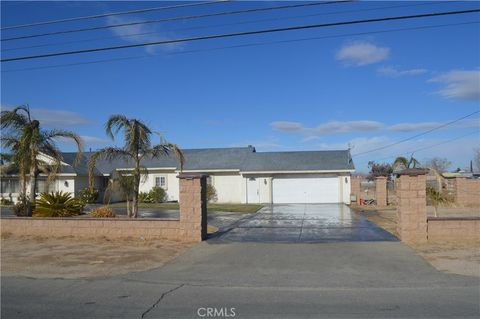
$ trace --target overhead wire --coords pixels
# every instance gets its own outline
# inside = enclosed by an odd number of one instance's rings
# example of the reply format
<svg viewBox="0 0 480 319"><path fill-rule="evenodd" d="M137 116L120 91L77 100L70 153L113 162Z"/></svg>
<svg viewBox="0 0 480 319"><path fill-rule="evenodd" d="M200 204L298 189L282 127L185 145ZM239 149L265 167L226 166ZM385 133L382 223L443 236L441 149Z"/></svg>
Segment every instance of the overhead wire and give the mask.
<svg viewBox="0 0 480 319"><path fill-rule="evenodd" d="M148 42L115 46L103 47L69 51L57 52L35 55L24 56L2 59L0 62L7 62L42 58L58 56L70 55L106 51L155 45L178 43L205 40L224 38L248 36L249 35L266 34L280 32L299 30L312 29L344 25L349 25L388 21L411 19L463 14L480 12L480 9L470 9L468 10L449 11L397 16L356 20L344 21L329 23L313 24L287 27L266 29L257 30L223 34L217 34L204 36L183 38L170 40Z"/></svg>
<svg viewBox="0 0 480 319"><path fill-rule="evenodd" d="M177 55L197 53L222 50L250 47L262 46L278 44L301 42L335 38L357 36L395 32L409 31L444 27L466 25L475 24L479 24L480 21L468 21L466 22L430 25L405 28L401 28L381 30L331 35L293 39L270 41L265 41L218 47L202 49L193 49L161 54L163 56ZM84 65L103 63L137 59L158 57L160 54L144 54L141 55L125 57L102 59L97 60L44 66L15 69L5 70L0 71L3 73L18 72L36 70L48 69Z"/></svg>

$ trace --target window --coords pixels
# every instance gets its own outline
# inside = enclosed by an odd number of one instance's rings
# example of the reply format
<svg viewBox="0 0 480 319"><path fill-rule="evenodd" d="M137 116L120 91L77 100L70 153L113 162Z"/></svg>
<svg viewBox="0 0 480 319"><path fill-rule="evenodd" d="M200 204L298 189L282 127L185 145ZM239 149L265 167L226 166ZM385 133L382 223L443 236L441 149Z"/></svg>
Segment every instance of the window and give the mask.
<svg viewBox="0 0 480 319"><path fill-rule="evenodd" d="M167 185L166 180L166 176L156 176L155 179L155 185L156 187L160 187L166 189Z"/></svg>
<svg viewBox="0 0 480 319"><path fill-rule="evenodd" d="M49 182L46 180L37 180L36 189L36 193L38 194L46 192L52 192L56 190L55 183L53 182Z"/></svg>
<svg viewBox="0 0 480 319"><path fill-rule="evenodd" d="M1 181L1 193L19 193L20 190L19 183L18 179L6 179L2 178Z"/></svg>

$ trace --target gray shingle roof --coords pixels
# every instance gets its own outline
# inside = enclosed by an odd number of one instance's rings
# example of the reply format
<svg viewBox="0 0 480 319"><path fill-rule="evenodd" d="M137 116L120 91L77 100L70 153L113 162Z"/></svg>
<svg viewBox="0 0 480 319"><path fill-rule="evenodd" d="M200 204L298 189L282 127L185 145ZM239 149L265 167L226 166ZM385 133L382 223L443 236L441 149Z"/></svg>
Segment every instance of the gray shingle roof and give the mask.
<svg viewBox="0 0 480 319"><path fill-rule="evenodd" d="M240 147L237 148L183 149L185 157L184 170L206 170L229 169L237 169L241 171L294 171L317 170L335 170L354 169L349 150L325 151L270 152L255 152L254 147ZM149 168L165 168L174 167L178 169L180 166L178 161L173 154L158 158L149 158L142 161L142 166ZM117 168L133 168L133 163L126 160L119 159L111 162L103 160L97 161L95 174L109 174ZM82 155L81 163L74 167L64 166L61 171L67 173L74 172L80 175L88 175L88 169L87 163L93 153L87 152ZM64 161L72 166L76 153L63 153Z"/></svg>
<svg viewBox="0 0 480 319"><path fill-rule="evenodd" d="M339 170L354 169L349 150L336 150L334 151L306 151L284 152L258 152L250 154L242 167L242 171L297 171L320 170Z"/></svg>

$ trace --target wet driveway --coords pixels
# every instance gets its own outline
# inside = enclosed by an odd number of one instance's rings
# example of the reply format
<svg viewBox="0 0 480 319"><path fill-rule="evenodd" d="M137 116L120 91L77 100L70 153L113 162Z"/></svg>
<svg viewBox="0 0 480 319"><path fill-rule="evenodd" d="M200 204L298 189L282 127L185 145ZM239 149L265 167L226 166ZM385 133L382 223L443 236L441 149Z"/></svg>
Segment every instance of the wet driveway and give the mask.
<svg viewBox="0 0 480 319"><path fill-rule="evenodd" d="M277 204L265 207L255 214L249 215L235 222L227 228L223 229L211 238L211 242L223 242L227 241L240 242L278 242L301 243L358 241L397 241L396 237L350 210L348 206L341 204Z"/></svg>

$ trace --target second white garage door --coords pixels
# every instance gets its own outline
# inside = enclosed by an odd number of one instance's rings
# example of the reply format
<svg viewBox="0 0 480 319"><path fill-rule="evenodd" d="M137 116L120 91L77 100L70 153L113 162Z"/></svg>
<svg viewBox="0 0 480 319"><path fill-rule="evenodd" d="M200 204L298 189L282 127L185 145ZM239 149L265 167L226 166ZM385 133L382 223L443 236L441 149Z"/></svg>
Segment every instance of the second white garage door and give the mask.
<svg viewBox="0 0 480 319"><path fill-rule="evenodd" d="M337 203L341 202L339 187L339 181L338 177L284 177L286 178L275 177L273 180L273 187L272 191L273 199L273 203Z"/></svg>

